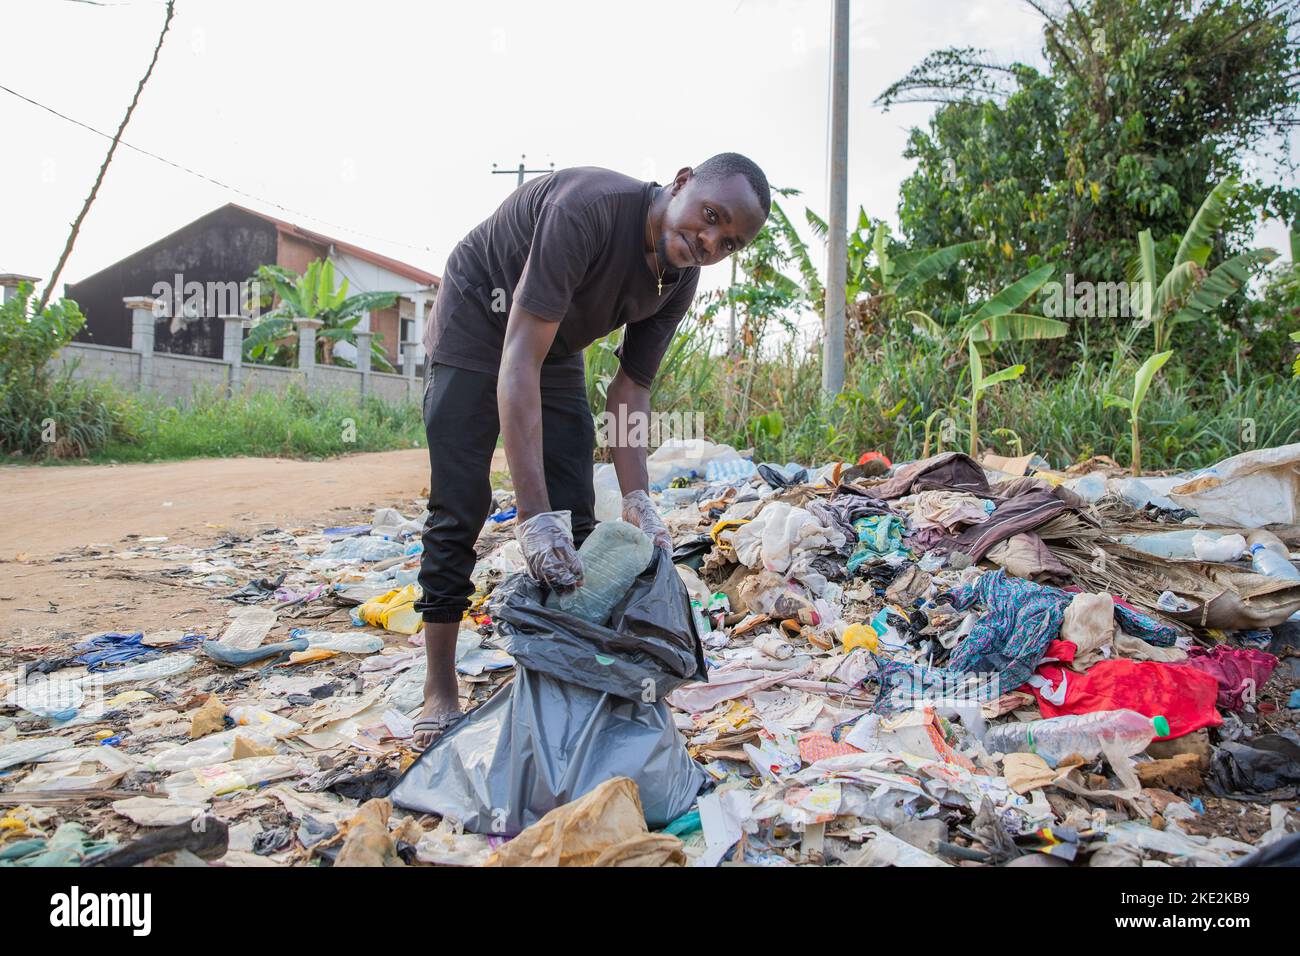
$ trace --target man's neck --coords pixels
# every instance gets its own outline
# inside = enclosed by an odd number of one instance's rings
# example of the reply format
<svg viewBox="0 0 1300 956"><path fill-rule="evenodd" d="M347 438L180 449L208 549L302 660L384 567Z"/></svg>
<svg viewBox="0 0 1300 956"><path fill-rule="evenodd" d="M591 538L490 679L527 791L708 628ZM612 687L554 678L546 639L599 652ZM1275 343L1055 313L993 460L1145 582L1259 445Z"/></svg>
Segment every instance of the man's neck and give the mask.
<svg viewBox="0 0 1300 956"><path fill-rule="evenodd" d="M650 255L656 251L656 242L661 232L662 222L667 202L667 192L665 187L659 186L648 208L643 237L643 249L646 255Z"/></svg>

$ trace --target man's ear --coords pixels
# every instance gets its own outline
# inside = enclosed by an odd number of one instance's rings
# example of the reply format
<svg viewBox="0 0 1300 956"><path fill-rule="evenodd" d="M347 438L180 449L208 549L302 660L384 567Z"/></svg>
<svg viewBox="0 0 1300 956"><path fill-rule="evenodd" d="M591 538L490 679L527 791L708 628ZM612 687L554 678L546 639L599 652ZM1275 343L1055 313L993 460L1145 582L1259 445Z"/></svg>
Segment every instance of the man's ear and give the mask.
<svg viewBox="0 0 1300 956"><path fill-rule="evenodd" d="M670 195L675 196L686 184L693 176L693 169L690 167L683 167L677 172L672 185Z"/></svg>

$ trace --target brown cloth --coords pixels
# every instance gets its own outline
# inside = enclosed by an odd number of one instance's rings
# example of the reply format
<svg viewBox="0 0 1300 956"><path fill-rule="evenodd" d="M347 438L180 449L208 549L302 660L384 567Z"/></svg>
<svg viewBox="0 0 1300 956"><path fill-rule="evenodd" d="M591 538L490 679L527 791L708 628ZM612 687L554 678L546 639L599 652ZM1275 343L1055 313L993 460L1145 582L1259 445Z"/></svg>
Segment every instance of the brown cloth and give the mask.
<svg viewBox="0 0 1300 956"><path fill-rule="evenodd" d="M957 535L946 539L936 546L936 550L961 551L970 555L972 559L979 560L995 545L1015 535L1029 531L1069 509L1068 504L1049 490L1040 489L1025 492L1016 497L1001 502L986 522L969 527Z"/></svg>
<svg viewBox="0 0 1300 956"><path fill-rule="evenodd" d="M1051 577L1070 578L1071 574L1067 566L1062 563L1038 535L1031 532L1022 532L998 543L987 552L987 558L1005 569L1010 575L1039 582Z"/></svg>
<svg viewBox="0 0 1300 956"><path fill-rule="evenodd" d="M957 452L947 452L901 466L897 474L878 483L862 485L866 492L880 499L890 500L905 496L910 493L933 489L943 489L968 492L984 498L990 497L990 489L982 467L966 454Z"/></svg>

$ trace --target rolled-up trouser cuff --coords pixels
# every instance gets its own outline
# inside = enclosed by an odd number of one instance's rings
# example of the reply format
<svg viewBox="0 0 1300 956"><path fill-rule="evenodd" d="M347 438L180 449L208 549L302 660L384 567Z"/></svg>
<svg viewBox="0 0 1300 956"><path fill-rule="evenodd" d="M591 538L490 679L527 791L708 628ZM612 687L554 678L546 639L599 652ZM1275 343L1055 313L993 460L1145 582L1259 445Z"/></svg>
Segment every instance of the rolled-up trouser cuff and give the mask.
<svg viewBox="0 0 1300 956"><path fill-rule="evenodd" d="M424 622L437 624L458 622L464 617L464 610L457 610L444 608L422 609L415 608L420 611Z"/></svg>

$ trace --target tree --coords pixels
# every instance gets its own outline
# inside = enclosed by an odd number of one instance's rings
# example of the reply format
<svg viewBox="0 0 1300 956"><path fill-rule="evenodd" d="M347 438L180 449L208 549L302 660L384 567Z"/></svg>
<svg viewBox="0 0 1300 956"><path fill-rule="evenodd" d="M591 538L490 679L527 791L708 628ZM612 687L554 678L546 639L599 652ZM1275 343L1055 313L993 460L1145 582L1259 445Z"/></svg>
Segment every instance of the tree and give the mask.
<svg viewBox="0 0 1300 956"><path fill-rule="evenodd" d="M1135 374L1132 398L1107 394L1104 399L1104 407L1121 407L1127 409L1130 415L1131 437L1131 474L1136 477L1140 474L1140 466L1141 451L1139 430L1141 406L1152 381L1155 376L1172 355L1172 350L1150 355Z"/></svg>
<svg viewBox="0 0 1300 956"><path fill-rule="evenodd" d="M1242 253L1224 261L1211 271L1204 269L1212 248L1212 239L1226 217L1228 204L1238 188L1237 179L1230 177L1215 187L1206 198L1179 241L1172 263L1167 266L1159 260L1150 229L1144 230L1138 236L1139 251L1135 272L1141 291L1142 321L1153 328L1154 347L1157 352L1164 350L1174 326L1209 317L1226 299L1244 286L1256 269L1267 265L1277 257L1276 251L1265 248Z"/></svg>
<svg viewBox="0 0 1300 956"><path fill-rule="evenodd" d="M1055 270L1052 265L1044 265L1017 280L962 315L952 327L946 327L924 312L917 310L909 311L906 316L921 336L943 344L953 352L963 347L967 350L970 387L969 404L969 455L976 457L979 441L978 405L984 392L1003 382L1019 378L1026 369L1022 363L985 375L983 358L992 355L1000 343L1064 337L1068 330L1066 323L1058 320L1017 311L1050 280ZM929 445L929 420L927 420L926 449Z"/></svg>
<svg viewBox="0 0 1300 956"><path fill-rule="evenodd" d="M1265 173L1246 169L1247 155L1285 137L1297 123L1295 104L1300 75L1299 6L1277 0L1074 0L1048 7L1050 0L1026 0L1043 17L1045 72L1020 63L999 64L985 51L968 48L936 51L879 97L877 103L939 102L927 129L913 129L905 155L918 161L916 172L904 182L898 211L903 232L914 245L980 240L985 246L972 278L986 292L1004 284L1023 269L1051 259L1080 281L1119 282L1135 254L1134 239L1144 227L1161 236L1181 231L1213 184L1236 174L1245 185L1224 216L1215 259L1229 259L1241 252L1258 208L1292 222L1300 208L1300 189L1267 186ZM1295 172L1294 160L1285 154L1276 161L1283 181Z"/></svg>
<svg viewBox="0 0 1300 956"><path fill-rule="evenodd" d="M323 324L317 335L318 362L325 353L325 346L340 341L356 344L356 328L364 312L390 307L396 302L396 294L388 292L366 292L348 297L348 281L345 277L336 289L333 262L328 259L313 261L302 276L277 265L261 265L253 279L258 290L269 287L279 299L278 304L254 323L244 342L244 354L249 359L272 360L285 357L279 351L277 343L295 333L294 318L319 319ZM371 339L371 360L373 366L385 371L393 370L383 349L381 335ZM270 297L262 292L261 299Z"/></svg>

